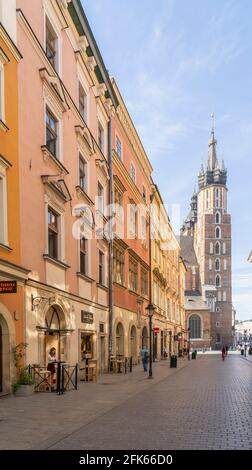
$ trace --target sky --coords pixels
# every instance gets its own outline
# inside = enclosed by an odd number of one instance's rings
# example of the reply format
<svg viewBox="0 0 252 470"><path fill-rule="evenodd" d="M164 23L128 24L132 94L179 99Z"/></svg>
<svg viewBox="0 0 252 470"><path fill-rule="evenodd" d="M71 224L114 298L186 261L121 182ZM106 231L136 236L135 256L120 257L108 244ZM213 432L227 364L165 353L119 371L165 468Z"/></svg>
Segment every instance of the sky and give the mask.
<svg viewBox="0 0 252 470"><path fill-rule="evenodd" d="M110 75L115 78L154 169L153 177L171 214L173 206L179 203L181 210L181 224L189 209L190 197L197 184L197 177L201 164L207 161L208 140L211 132L211 112L215 113L215 134L218 141L217 151L220 161L223 157L228 170L229 210L232 216L233 292L233 303L239 320L252 318L252 265L246 261L252 248L252 209L252 111L252 0L82 0L83 6Z"/></svg>

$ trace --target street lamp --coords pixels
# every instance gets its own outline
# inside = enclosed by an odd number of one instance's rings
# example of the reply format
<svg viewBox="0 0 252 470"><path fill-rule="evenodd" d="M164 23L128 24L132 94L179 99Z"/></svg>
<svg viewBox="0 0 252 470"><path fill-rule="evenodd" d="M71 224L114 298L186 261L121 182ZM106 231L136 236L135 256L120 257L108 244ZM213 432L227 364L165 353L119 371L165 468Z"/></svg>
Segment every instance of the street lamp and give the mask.
<svg viewBox="0 0 252 470"><path fill-rule="evenodd" d="M148 310L149 324L149 375L148 379L153 378L152 373L152 319L155 309L154 305L150 303L146 308L147 312Z"/></svg>
<svg viewBox="0 0 252 470"><path fill-rule="evenodd" d="M187 332L188 330L188 360L190 360L190 328L188 328Z"/></svg>

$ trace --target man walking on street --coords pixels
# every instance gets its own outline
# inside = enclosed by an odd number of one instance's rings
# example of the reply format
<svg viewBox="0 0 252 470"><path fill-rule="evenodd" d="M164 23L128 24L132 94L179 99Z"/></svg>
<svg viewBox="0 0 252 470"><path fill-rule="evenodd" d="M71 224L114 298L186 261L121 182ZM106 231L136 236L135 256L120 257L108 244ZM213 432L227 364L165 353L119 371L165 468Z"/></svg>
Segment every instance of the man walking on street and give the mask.
<svg viewBox="0 0 252 470"><path fill-rule="evenodd" d="M144 371L147 371L148 365L149 353L148 349L144 346L142 350L141 351L141 355Z"/></svg>

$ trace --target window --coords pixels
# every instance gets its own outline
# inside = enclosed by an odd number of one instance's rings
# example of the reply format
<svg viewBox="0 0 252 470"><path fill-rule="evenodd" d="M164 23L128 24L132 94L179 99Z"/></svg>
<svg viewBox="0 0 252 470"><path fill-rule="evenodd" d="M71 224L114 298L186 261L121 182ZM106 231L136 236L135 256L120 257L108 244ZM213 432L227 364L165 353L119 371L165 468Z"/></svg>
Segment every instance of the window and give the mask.
<svg viewBox="0 0 252 470"><path fill-rule="evenodd" d="M209 259L209 270L212 270L212 261L213 260Z"/></svg>
<svg viewBox="0 0 252 470"><path fill-rule="evenodd" d="M201 337L201 319L197 314L196 316L195 314L190 316L189 321L190 338L196 339L200 339Z"/></svg>
<svg viewBox="0 0 252 470"><path fill-rule="evenodd" d="M141 234L142 240L146 240L147 236L146 218L147 217L143 216L141 218L141 232L142 232Z"/></svg>
<svg viewBox="0 0 252 470"><path fill-rule="evenodd" d="M213 254L213 244L214 243L210 242L210 254Z"/></svg>
<svg viewBox="0 0 252 470"><path fill-rule="evenodd" d="M148 271L142 268L141 271L141 294L146 295L148 295Z"/></svg>
<svg viewBox="0 0 252 470"><path fill-rule="evenodd" d="M113 272L114 282L116 282L122 285L124 285L124 252L116 247L114 247L113 250Z"/></svg>
<svg viewBox="0 0 252 470"><path fill-rule="evenodd" d="M122 221L123 219L123 193L119 190L117 186L114 186L114 200L116 217L120 220Z"/></svg>
<svg viewBox="0 0 252 470"><path fill-rule="evenodd" d="M220 322L217 321L216 323L216 327L220 327Z"/></svg>
<svg viewBox="0 0 252 470"><path fill-rule="evenodd" d="M154 304L157 305L158 305L158 285L156 280L154 280L153 290L154 296L153 295Z"/></svg>
<svg viewBox="0 0 252 470"><path fill-rule="evenodd" d="M6 244L6 228L7 230L5 216L7 204L6 203L6 177L2 177L0 173L0 243L5 244Z"/></svg>
<svg viewBox="0 0 252 470"><path fill-rule="evenodd" d="M146 188L143 186L142 196L145 203L146 203L146 198L147 200L146 195Z"/></svg>
<svg viewBox="0 0 252 470"><path fill-rule="evenodd" d="M51 24L47 17L46 22L46 55L52 66L56 69L57 63L57 36Z"/></svg>
<svg viewBox="0 0 252 470"><path fill-rule="evenodd" d="M220 243L218 242L216 242L215 247L215 254L220 254Z"/></svg>
<svg viewBox="0 0 252 470"><path fill-rule="evenodd" d="M81 154L79 156L79 185L84 192L87 192L87 164Z"/></svg>
<svg viewBox="0 0 252 470"><path fill-rule="evenodd" d="M79 111L84 121L87 122L87 96L83 87L81 83L79 81Z"/></svg>
<svg viewBox="0 0 252 470"><path fill-rule="evenodd" d="M220 303L221 299L221 291L218 291L217 295L217 299Z"/></svg>
<svg viewBox="0 0 252 470"><path fill-rule="evenodd" d="M215 232L215 238L220 239L221 237L221 229L218 227L216 227Z"/></svg>
<svg viewBox="0 0 252 470"><path fill-rule="evenodd" d="M132 291L136 292L137 291L138 283L138 267L137 262L133 261L135 260L130 259L129 262L129 287Z"/></svg>
<svg viewBox="0 0 252 470"><path fill-rule="evenodd" d="M86 238L83 237L80 241L80 271L82 274L87 275L87 246L88 242Z"/></svg>
<svg viewBox="0 0 252 470"><path fill-rule="evenodd" d="M122 160L122 145L121 141L117 135L116 138L116 152L118 157Z"/></svg>
<svg viewBox="0 0 252 470"><path fill-rule="evenodd" d="M104 131L103 127L99 121L98 122L98 144L100 149L104 154Z"/></svg>
<svg viewBox="0 0 252 470"><path fill-rule="evenodd" d="M104 189L102 185L101 185L99 181L98 184L98 209L103 215L104 209Z"/></svg>
<svg viewBox="0 0 252 470"><path fill-rule="evenodd" d="M226 291L223 291L223 301L224 301L228 300L226 298Z"/></svg>
<svg viewBox="0 0 252 470"><path fill-rule="evenodd" d="M137 206L134 204L130 204L130 234L132 238L136 238L137 232L136 233L137 225Z"/></svg>
<svg viewBox="0 0 252 470"><path fill-rule="evenodd" d="M228 260L224 259L224 270L227 270L227 261Z"/></svg>
<svg viewBox="0 0 252 470"><path fill-rule="evenodd" d="M57 157L57 153L58 129L58 122L48 108L46 110L46 145L49 151L56 157Z"/></svg>
<svg viewBox="0 0 252 470"><path fill-rule="evenodd" d="M221 222L221 216L219 212L216 212L215 217L215 222L216 224L220 224Z"/></svg>
<svg viewBox="0 0 252 470"><path fill-rule="evenodd" d="M223 246L223 254L226 254L226 244L224 241Z"/></svg>
<svg viewBox="0 0 252 470"><path fill-rule="evenodd" d="M215 270L218 271L220 270L220 260L218 259L216 259L215 264Z"/></svg>
<svg viewBox="0 0 252 470"><path fill-rule="evenodd" d="M206 193L206 209L210 208L209 207L209 190L207 190Z"/></svg>
<svg viewBox="0 0 252 470"><path fill-rule="evenodd" d="M215 204L216 208L219 208L220 206L220 189L216 188L215 193Z"/></svg>
<svg viewBox="0 0 252 470"><path fill-rule="evenodd" d="M221 285L221 279L219 275L217 275L216 278L215 283L216 287L220 287Z"/></svg>
<svg viewBox="0 0 252 470"><path fill-rule="evenodd" d="M99 284L102 285L104 284L104 254L103 252L99 250Z"/></svg>
<svg viewBox="0 0 252 470"><path fill-rule="evenodd" d="M0 60L0 120L4 121L4 101L5 97L4 90L4 66L2 62Z"/></svg>
<svg viewBox="0 0 252 470"><path fill-rule="evenodd" d="M53 258L58 259L58 249L59 227L59 216L53 209L49 207L48 210L48 252L49 256Z"/></svg>
<svg viewBox="0 0 252 470"><path fill-rule="evenodd" d="M130 171L130 176L133 182L136 184L136 171L135 167L131 162Z"/></svg>

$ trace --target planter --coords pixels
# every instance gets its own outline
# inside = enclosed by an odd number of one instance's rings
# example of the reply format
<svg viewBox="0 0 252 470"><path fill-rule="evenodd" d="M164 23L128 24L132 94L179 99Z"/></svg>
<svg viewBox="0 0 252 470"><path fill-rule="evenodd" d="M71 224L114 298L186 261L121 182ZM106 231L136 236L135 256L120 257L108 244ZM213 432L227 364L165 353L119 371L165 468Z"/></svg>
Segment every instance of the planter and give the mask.
<svg viewBox="0 0 252 470"><path fill-rule="evenodd" d="M14 392L15 396L24 397L31 396L34 392L34 384L30 385L20 385L18 389Z"/></svg>

